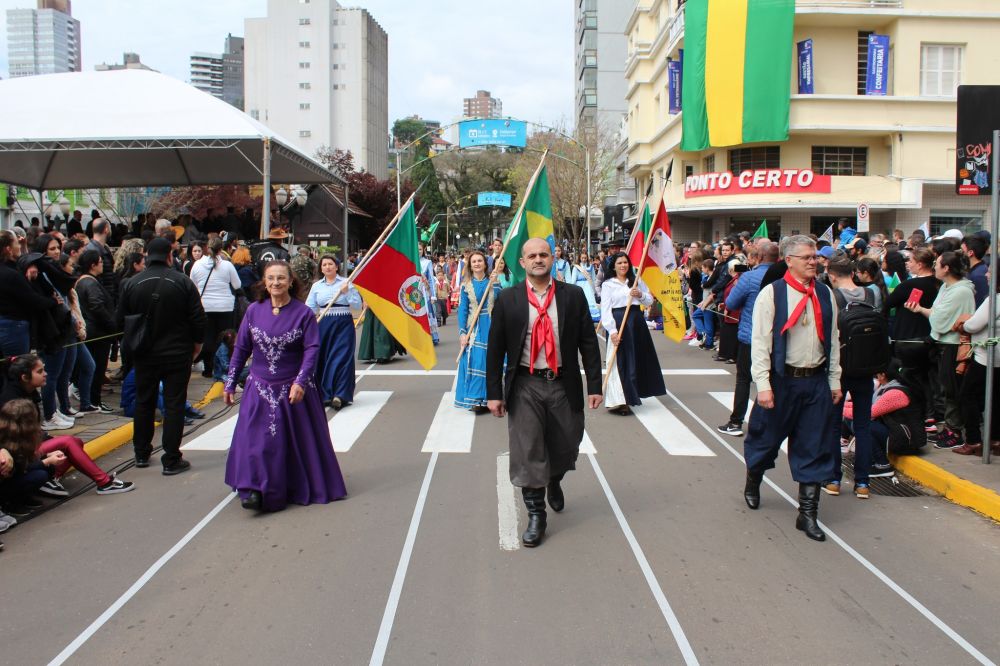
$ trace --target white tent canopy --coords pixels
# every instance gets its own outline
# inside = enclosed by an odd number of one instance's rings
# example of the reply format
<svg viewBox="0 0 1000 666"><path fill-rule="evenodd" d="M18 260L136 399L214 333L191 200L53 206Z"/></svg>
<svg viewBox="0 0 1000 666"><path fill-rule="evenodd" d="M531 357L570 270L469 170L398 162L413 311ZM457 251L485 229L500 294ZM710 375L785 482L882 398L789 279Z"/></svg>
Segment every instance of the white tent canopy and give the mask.
<svg viewBox="0 0 1000 666"><path fill-rule="evenodd" d="M264 139L270 142L270 181L285 183L327 183L341 179L260 123L230 105L183 82L155 72L135 70L44 75L0 81L0 181L37 190L165 185L258 184L264 182Z"/></svg>

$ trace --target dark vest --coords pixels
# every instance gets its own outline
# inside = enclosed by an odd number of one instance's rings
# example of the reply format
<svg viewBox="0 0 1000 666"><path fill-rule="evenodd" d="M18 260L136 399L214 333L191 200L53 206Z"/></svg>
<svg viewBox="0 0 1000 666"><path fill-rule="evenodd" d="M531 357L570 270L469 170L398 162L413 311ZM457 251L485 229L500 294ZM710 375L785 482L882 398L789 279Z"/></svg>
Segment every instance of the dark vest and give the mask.
<svg viewBox="0 0 1000 666"><path fill-rule="evenodd" d="M782 334L782 330L789 317L787 298L788 285L783 278L773 282L774 302L775 306L772 336L772 371L780 376L784 376L787 345L787 333ZM833 315L829 288L816 280L815 285L815 291L819 300L823 321L824 341L823 345L825 358L823 366L825 369L829 363L831 348Z"/></svg>

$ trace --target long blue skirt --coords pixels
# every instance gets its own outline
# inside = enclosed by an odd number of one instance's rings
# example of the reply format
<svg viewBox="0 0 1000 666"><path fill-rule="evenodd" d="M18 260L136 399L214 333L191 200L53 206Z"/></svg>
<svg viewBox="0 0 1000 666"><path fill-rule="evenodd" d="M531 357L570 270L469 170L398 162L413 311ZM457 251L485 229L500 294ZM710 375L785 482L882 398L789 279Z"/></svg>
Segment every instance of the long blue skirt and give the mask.
<svg viewBox="0 0 1000 666"><path fill-rule="evenodd" d="M469 344L460 359L458 370L454 403L456 407L468 409L478 406L483 406L487 405L486 392L486 366L487 346L490 324L490 316L484 312L480 316L476 324L475 337L470 339Z"/></svg>
<svg viewBox="0 0 1000 666"><path fill-rule="evenodd" d="M331 308L331 313L321 319L319 324L320 340L320 350L317 363L316 374L317 383L324 403L336 397L346 404L353 402L355 383L355 366L354 362L355 336L354 320L348 308ZM346 313L340 315L341 310Z"/></svg>

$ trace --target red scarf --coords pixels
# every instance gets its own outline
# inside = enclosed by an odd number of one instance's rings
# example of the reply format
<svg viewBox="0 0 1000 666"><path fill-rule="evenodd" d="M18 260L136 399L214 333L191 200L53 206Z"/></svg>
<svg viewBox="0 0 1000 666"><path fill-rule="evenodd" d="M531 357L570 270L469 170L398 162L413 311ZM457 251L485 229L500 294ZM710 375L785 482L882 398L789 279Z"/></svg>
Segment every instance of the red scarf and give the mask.
<svg viewBox="0 0 1000 666"><path fill-rule="evenodd" d="M799 283L796 279L791 276L790 272L786 272L784 276L785 282L796 291L805 294L788 318L781 332L783 334L796 324L799 319L806 310L807 302L811 300L815 316L815 320L818 337L821 342L825 342L825 337L823 328L822 313L818 297L815 291L815 280L809 283L808 288Z"/></svg>
<svg viewBox="0 0 1000 666"><path fill-rule="evenodd" d="M548 309L554 297L556 284L552 283L544 302L540 304L529 282L525 281L529 303L536 308L538 316L532 327L529 370L533 372L535 360L544 343L546 364L553 373L558 373L558 364L553 326L548 313Z"/></svg>

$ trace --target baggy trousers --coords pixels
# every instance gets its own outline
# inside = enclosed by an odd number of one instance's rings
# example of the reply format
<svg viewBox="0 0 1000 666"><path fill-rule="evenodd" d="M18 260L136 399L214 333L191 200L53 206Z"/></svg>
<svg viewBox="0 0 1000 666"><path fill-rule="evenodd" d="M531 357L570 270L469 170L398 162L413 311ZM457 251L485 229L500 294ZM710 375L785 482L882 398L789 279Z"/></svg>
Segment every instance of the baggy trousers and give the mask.
<svg viewBox="0 0 1000 666"><path fill-rule="evenodd" d="M584 412L575 411L569 406L564 383L558 379L551 381L536 376L520 375L510 394L507 403L510 456L510 478L513 486L525 488L544 488L552 478L560 478L566 471L575 469L584 430Z"/></svg>

